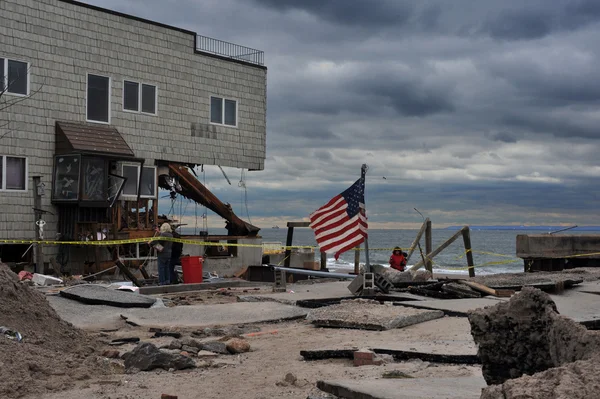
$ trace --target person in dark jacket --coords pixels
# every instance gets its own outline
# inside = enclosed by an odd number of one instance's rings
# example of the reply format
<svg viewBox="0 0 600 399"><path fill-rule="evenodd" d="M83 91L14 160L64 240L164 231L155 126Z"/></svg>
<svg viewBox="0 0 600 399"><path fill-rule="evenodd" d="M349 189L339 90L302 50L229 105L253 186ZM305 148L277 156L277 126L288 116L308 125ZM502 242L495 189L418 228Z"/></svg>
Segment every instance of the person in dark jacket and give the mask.
<svg viewBox="0 0 600 399"><path fill-rule="evenodd" d="M405 269L407 262L407 258L406 260L407 255L408 254L404 253L400 247L395 247L389 261L390 266L394 269L403 272Z"/></svg>
<svg viewBox="0 0 600 399"><path fill-rule="evenodd" d="M159 280L159 285L166 285L170 284L170 273L169 273L172 254L172 241L164 240L159 240L154 242L154 247L157 252L157 256ZM171 227L169 223L166 222L161 225L159 237L172 238L173 236Z"/></svg>
<svg viewBox="0 0 600 399"><path fill-rule="evenodd" d="M172 245L171 259L169 268L170 280L170 284L179 284L179 279L175 270L176 265L180 264L180 258L182 253L183 247L183 243L177 242L173 242ZM180 238L181 236L177 231L173 231L173 238Z"/></svg>

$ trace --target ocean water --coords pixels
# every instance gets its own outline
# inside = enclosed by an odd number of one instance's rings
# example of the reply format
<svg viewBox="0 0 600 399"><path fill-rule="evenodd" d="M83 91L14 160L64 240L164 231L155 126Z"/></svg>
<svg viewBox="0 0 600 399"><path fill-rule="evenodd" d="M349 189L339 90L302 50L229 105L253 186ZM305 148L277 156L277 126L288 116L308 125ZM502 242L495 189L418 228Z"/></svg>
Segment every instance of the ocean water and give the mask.
<svg viewBox="0 0 600 399"><path fill-rule="evenodd" d="M515 256L516 248L516 235L521 234L540 234L540 231L515 230L471 230L471 240L476 270L476 274L490 274L510 272L523 272L523 260ZM385 230L369 229L370 264L380 264L387 265L393 247L399 246L407 251L419 230ZM463 242L461 237L434 258L434 270L445 273L468 274L466 268L467 264ZM328 267L342 272L354 269L354 251L350 251L341 255L340 259L336 261L332 254L328 255ZM298 228L294 230L293 245L306 246L316 246L313 230L306 228ZM264 242L279 242L284 246L287 234L287 228L274 229L270 228L264 228L260 232ZM433 229L432 234L433 248L436 248L454 234L456 230ZM409 261L409 265L413 264L420 260L420 254L417 248ZM209 234L226 234L225 229L209 229ZM361 263L365 263L365 253L361 251ZM424 236L420 242L424 253ZM320 259L317 253L314 260ZM566 232L560 234L570 234Z"/></svg>
<svg viewBox="0 0 600 399"><path fill-rule="evenodd" d="M519 230L504 231L490 230L471 230L471 238L476 274L488 274L523 271L523 260L515 256L516 248L516 235L529 233ZM398 246L407 251L419 230L385 230L369 229L370 263L387 265L393 247ZM467 264L462 236L434 258L434 270L445 273L468 274L466 268ZM332 254L328 256L328 267L333 269L350 270L354 269L354 251L350 251L341 255L339 261L335 260ZM316 246L313 232L309 229L302 228L294 230L293 245L305 245ZM287 227L278 229L262 229L261 234L264 242L281 242L285 244L287 233ZM432 229L433 250L439 246L454 234L456 230ZM421 256L418 247L409 260L409 266L420 260ZM365 252L361 251L360 263L365 263ZM425 255L424 245L425 241L423 236L420 244Z"/></svg>

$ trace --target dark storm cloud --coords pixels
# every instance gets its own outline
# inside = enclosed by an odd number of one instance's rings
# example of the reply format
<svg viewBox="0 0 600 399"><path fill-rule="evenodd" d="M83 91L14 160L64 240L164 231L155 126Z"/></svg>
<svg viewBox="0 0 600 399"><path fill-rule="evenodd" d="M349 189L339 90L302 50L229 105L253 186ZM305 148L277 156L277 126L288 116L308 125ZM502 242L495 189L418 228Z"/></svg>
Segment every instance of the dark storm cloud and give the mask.
<svg viewBox="0 0 600 399"><path fill-rule="evenodd" d="M551 2L543 1L523 2L520 6L502 10L488 17L481 28L479 33L485 33L496 39L507 40L526 40L542 38L554 32L578 30L590 24L600 22L600 3L595 0L572 0L568 1L560 0Z"/></svg>
<svg viewBox="0 0 600 399"><path fill-rule="evenodd" d="M400 0L373 0L369 1L353 0L254 0L257 4L283 11L292 10L302 10L325 20L345 25L374 26L382 26L389 25L400 26L406 23L412 17L414 10L414 6L408 2Z"/></svg>
<svg viewBox="0 0 600 399"><path fill-rule="evenodd" d="M519 140L518 139L516 135L512 133L504 131L500 132L498 132L492 135L491 138L492 140L497 141L508 143L515 143Z"/></svg>

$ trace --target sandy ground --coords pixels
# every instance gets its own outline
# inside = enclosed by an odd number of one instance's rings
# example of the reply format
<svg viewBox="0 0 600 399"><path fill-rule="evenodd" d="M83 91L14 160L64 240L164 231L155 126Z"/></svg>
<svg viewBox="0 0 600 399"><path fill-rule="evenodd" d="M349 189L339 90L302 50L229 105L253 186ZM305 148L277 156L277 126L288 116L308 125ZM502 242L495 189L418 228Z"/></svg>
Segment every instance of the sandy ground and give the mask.
<svg viewBox="0 0 600 399"><path fill-rule="evenodd" d="M221 355L214 362L217 367L200 368L189 371L155 371L107 376L76 382L75 388L62 392L34 397L46 399L78 399L159 398L162 393L176 395L180 398L255 398L306 398L309 393L319 391L315 388L317 380L332 379L379 379L385 371L400 370L414 377L457 377L481 375L480 367L459 365L437 365L417 360L374 366L353 367L351 360L329 360L306 362L299 354L301 350L356 348L370 347L413 350L422 350L426 348L439 353L474 353L475 347L471 339L467 319L448 317L396 330L386 331L370 331L317 328L302 320L282 323L257 325L263 331L277 333L260 335L248 338L253 351L240 355ZM95 334L99 340L108 340L115 337L136 336L159 345L168 342L170 338L150 339L150 334L144 329L123 325L117 332ZM281 386L286 373L292 373L299 379L294 386ZM122 353L132 347L117 347Z"/></svg>

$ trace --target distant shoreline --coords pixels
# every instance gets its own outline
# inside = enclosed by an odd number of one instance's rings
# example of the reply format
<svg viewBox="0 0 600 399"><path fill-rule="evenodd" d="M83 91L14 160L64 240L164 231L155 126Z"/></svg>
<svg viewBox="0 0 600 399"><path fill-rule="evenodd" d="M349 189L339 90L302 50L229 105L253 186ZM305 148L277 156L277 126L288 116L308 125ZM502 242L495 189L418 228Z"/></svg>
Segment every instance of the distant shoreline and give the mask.
<svg viewBox="0 0 600 399"><path fill-rule="evenodd" d="M504 226L500 225L482 226L472 225L468 227L472 230L516 230L524 231L528 230L535 231L543 231L547 232L563 230L568 229L567 231L571 232L580 231L596 231L600 232L600 226L580 226L573 228L569 229L570 226ZM444 228L447 230L459 230L464 226L451 226Z"/></svg>

